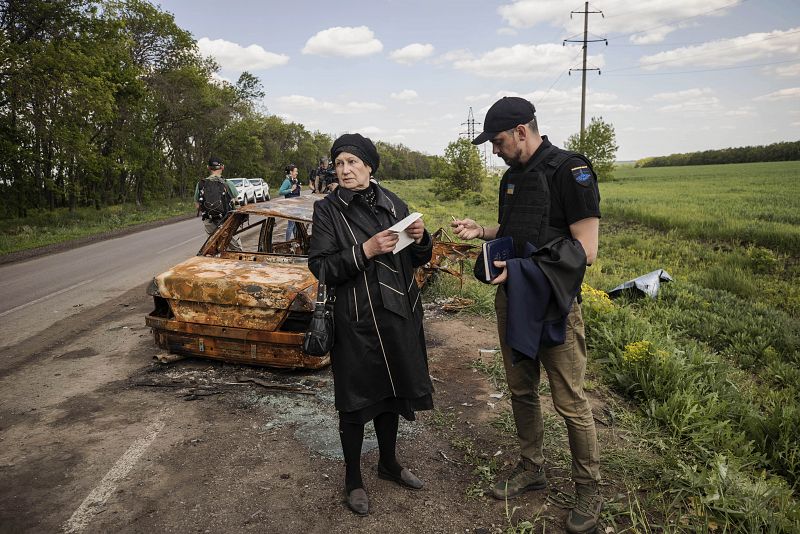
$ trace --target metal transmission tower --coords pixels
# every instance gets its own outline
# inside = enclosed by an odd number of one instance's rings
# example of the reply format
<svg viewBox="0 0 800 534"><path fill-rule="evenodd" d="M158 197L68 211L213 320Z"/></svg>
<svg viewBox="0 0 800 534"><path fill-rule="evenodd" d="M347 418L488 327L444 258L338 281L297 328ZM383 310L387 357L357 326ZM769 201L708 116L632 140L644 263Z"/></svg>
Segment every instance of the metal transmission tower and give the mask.
<svg viewBox="0 0 800 534"><path fill-rule="evenodd" d="M466 122L462 122L460 126L467 126L467 131L459 133L459 137L465 136L470 142L475 136L475 126L476 122L474 118L472 107L469 108L468 118Z"/></svg>
<svg viewBox="0 0 800 534"><path fill-rule="evenodd" d="M459 138L464 137L471 141L475 138L475 128L476 122L474 118L472 107L469 108L467 121L460 124L467 127L467 132L460 132ZM485 146L481 158L483 161L484 168L488 168L488 158L486 152Z"/></svg>
<svg viewBox="0 0 800 534"><path fill-rule="evenodd" d="M582 143L585 127L585 114L586 92L586 72L589 70L596 70L601 74L600 68L593 68L587 69L587 61L588 43L593 42L598 42L603 41L608 47L608 42L606 38L596 39L588 39L588 14L600 14L604 18L602 11L589 11L589 3L587 0L583 11L571 11L570 18L575 14L584 14L584 26L583 39L579 40L567 39L563 41L562 46L565 46L566 42L582 43L583 51L583 60L581 69L569 69L569 76L573 70L580 70L582 73L582 89L581 112L580 139Z"/></svg>

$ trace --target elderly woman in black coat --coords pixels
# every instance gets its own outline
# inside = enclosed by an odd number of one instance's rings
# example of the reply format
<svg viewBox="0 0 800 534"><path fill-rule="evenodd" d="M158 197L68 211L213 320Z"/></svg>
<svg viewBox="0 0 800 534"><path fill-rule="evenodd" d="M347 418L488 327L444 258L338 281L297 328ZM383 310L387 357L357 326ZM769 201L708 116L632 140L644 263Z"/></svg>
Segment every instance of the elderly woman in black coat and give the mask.
<svg viewBox="0 0 800 534"><path fill-rule="evenodd" d="M371 177L379 167L379 155L373 143L359 134L344 134L335 141L330 151L340 187L315 204L308 266L316 276L335 289L335 337L331 354L335 393L335 406L339 413L339 429L346 468L345 485L348 506L357 514L366 515L369 507L361 476L360 461L365 423L373 421L379 446L378 476L411 489L421 489L423 482L400 464L395 454L399 417L414 421L415 411L432 409L432 393L422 321L423 314L419 288L414 278L414 269L430 261L433 241L420 218L405 230L413 242L397 254L393 253L399 235L387 229L408 215L408 206L394 194L378 185Z"/></svg>

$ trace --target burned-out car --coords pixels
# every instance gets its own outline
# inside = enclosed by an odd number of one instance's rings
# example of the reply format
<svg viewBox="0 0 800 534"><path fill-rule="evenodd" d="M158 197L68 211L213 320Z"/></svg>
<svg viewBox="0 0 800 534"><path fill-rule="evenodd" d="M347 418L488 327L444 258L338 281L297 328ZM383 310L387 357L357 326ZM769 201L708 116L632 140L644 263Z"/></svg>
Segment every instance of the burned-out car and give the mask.
<svg viewBox="0 0 800 534"><path fill-rule="evenodd" d="M233 211L204 244L197 255L156 276L147 290L154 297L155 309L146 318L146 324L151 327L157 344L172 353L205 357L234 362L293 368L321 368L329 363L329 358L308 356L302 350L302 340L313 310L317 281L306 265L314 201L321 197L309 195L243 206ZM244 253L228 250L233 235L239 235ZM295 222L294 239L285 240L285 227L288 220Z"/></svg>
<svg viewBox="0 0 800 534"><path fill-rule="evenodd" d="M243 206L234 210L204 244L197 255L156 276L148 288L148 294L153 295L155 308L146 318L146 324L151 327L158 346L172 353L243 363L289 368L319 368L329 364L329 357L316 357L305 354L302 349L303 338L313 311L318 281L308 269L307 261L314 201L323 198L314 194ZM459 275L446 265L465 257L472 245L442 242L440 234L435 234L434 259L416 275L422 286L431 274L441 271ZM233 235L239 236L244 252L228 250ZM294 238L288 240L284 238L287 221L295 222Z"/></svg>

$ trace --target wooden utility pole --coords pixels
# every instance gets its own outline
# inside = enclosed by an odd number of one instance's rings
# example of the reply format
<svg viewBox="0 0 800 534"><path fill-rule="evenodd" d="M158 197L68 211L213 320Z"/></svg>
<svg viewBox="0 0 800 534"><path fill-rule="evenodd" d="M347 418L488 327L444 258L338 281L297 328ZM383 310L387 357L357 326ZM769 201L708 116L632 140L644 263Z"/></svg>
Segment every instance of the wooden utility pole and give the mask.
<svg viewBox="0 0 800 534"><path fill-rule="evenodd" d="M584 14L584 24L583 39L579 40L565 39L561 45L565 45L568 42L582 43L583 53L582 69L569 69L569 76L573 70L580 70L582 73L582 87L581 110L580 135L580 140L582 144L585 127L586 86L586 72L589 70L597 70L599 75L601 73L599 68L587 68L587 63L588 43L593 42L598 42L603 41L608 46L607 39L603 38L599 39L588 39L588 14L599 14L604 17L602 11L589 11L589 3L587 0L583 11L571 11L570 18L575 14Z"/></svg>

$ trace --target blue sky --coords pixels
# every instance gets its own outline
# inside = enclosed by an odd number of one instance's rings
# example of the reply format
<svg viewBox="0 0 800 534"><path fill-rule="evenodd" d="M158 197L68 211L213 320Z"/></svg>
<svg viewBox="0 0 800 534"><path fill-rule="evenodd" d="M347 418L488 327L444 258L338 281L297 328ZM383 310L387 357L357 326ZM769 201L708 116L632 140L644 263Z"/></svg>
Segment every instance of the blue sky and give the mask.
<svg viewBox="0 0 800 534"><path fill-rule="evenodd" d="M567 73L570 68L581 68L580 45L561 46L564 39L582 37L583 15L570 15L570 11L582 11L584 3L555 0L456 1L452 0L385 0L336 2L228 0L164 0L157 4L174 15L178 25L192 33L203 53L216 58L222 78L235 81L244 69L260 77L267 94L263 103L266 111L330 134L359 132L376 140L402 144L430 154L442 154L445 146L464 131L470 106L479 125L488 107L503 94L525 96L535 104L541 132L558 145L580 128L581 72ZM587 117L600 116L616 128L620 161L679 152L800 140L800 0L609 0L590 3L590 10L602 10L604 15L589 15L589 38L608 38L608 44L590 43L588 67L600 68L602 73L588 72Z"/></svg>

